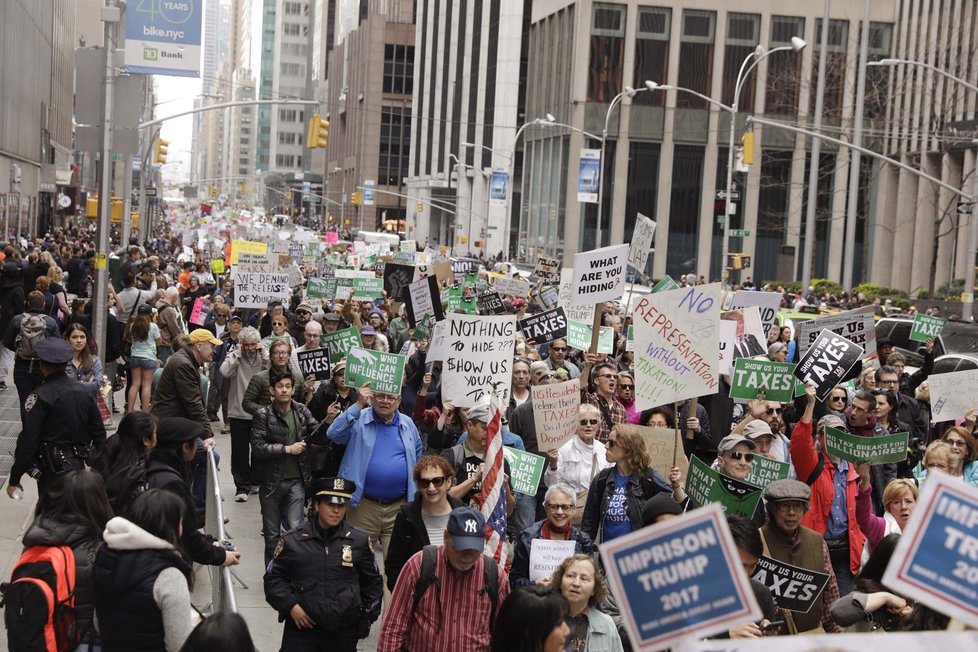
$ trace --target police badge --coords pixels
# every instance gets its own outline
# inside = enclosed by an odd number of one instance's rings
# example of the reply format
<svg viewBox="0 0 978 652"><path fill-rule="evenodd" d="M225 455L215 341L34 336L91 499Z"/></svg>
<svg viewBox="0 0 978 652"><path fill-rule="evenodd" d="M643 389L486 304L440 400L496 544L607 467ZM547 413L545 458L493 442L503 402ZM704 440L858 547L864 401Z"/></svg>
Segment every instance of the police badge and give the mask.
<svg viewBox="0 0 978 652"><path fill-rule="evenodd" d="M352 546L348 545L344 545L342 549L342 565L346 567L352 567L353 563Z"/></svg>
<svg viewBox="0 0 978 652"><path fill-rule="evenodd" d="M29 412L35 405L38 399L37 393L31 393L27 398L24 405L25 412Z"/></svg>

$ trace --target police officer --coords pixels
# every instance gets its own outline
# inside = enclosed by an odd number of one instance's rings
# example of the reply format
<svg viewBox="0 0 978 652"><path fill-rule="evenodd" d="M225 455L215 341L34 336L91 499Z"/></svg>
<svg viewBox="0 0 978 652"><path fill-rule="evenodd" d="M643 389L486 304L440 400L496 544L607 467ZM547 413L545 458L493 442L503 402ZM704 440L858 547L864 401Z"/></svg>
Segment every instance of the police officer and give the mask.
<svg viewBox="0 0 978 652"><path fill-rule="evenodd" d="M58 476L69 471L85 468L85 461L93 449L100 449L106 438L106 432L99 410L95 393L65 376L66 365L73 357L73 349L65 340L49 337L36 342L36 350L44 379L36 389L28 395L24 403L25 417L23 428L17 440L15 459L10 475L7 492L12 498L18 489L22 490L20 483L23 473L33 473L35 468L41 473L37 476L39 493Z"/></svg>
<svg viewBox="0 0 978 652"><path fill-rule="evenodd" d="M358 639L365 638L380 613L383 584L367 534L345 522L347 506L356 488L355 483L346 479L329 477L313 480L308 492L312 499L309 521L301 527L283 535L275 550L264 579L266 601L278 611L280 620L285 621L281 650L285 652L355 651Z"/></svg>

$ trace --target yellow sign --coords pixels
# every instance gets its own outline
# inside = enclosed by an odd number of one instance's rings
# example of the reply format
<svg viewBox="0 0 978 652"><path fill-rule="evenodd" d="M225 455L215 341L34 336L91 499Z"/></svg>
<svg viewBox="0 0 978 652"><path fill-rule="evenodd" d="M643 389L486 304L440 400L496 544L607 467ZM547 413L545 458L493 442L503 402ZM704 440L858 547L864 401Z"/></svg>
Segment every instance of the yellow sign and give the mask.
<svg viewBox="0 0 978 652"><path fill-rule="evenodd" d="M97 270L101 270L106 268L106 263L107 257L105 253L100 253L100 252L96 254L96 259L95 266Z"/></svg>
<svg viewBox="0 0 978 652"><path fill-rule="evenodd" d="M459 244L467 244L468 242L468 237L465 235L460 235L459 234L458 239Z"/></svg>
<svg viewBox="0 0 978 652"><path fill-rule="evenodd" d="M268 245L264 242L256 242L240 240L232 240L230 260L230 265L236 265L238 260L238 253L252 253L262 255L266 255L268 251Z"/></svg>
<svg viewBox="0 0 978 652"><path fill-rule="evenodd" d="M225 273L225 267L224 260L220 259L212 260L211 265L211 272L216 275L221 275Z"/></svg>

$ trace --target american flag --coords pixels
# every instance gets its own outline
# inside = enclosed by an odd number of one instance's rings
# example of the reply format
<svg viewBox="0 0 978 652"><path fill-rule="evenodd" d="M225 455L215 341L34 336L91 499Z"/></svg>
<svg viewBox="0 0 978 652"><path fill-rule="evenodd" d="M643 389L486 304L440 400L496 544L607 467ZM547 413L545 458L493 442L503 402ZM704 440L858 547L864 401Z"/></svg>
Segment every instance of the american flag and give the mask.
<svg viewBox="0 0 978 652"><path fill-rule="evenodd" d="M493 417L488 425L485 460L487 466L481 488L480 501L481 511L486 520L486 539L485 554L492 556L499 564L505 564L507 549L505 535L507 528L507 519L504 462L501 426L501 413L497 397L493 392L490 405L493 412Z"/></svg>

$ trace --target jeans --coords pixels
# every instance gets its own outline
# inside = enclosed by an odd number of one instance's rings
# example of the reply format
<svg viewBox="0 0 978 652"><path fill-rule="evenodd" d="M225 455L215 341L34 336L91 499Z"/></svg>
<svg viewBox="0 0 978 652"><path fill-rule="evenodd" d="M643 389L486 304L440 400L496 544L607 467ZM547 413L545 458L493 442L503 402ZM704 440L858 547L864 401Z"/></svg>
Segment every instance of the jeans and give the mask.
<svg viewBox="0 0 978 652"><path fill-rule="evenodd" d="M41 372L39 363L22 362L15 364L13 378L18 393L21 421L23 424L26 420L26 413L23 406L27 398L42 381L43 377Z"/></svg>
<svg viewBox="0 0 978 652"><path fill-rule="evenodd" d="M262 533L265 539L264 556L265 565L267 568L282 532L292 530L302 525L305 519L304 509L305 499L305 488L303 482L300 478L281 480L269 494L263 487L259 494L260 509L262 518Z"/></svg>
<svg viewBox="0 0 978 652"><path fill-rule="evenodd" d="M536 510L536 496L518 493L515 493L516 505L513 513L510 518L509 527L511 538L515 541L520 533L535 522Z"/></svg>
<svg viewBox="0 0 978 652"><path fill-rule="evenodd" d="M829 545L829 551L833 569L837 580L840 595L844 596L850 594L854 589L854 576L851 570L848 545L838 545L843 542L832 542L836 545Z"/></svg>
<svg viewBox="0 0 978 652"><path fill-rule="evenodd" d="M159 360L161 366L165 365L166 361L173 354L172 346L168 345L157 345L157 357Z"/></svg>
<svg viewBox="0 0 978 652"><path fill-rule="evenodd" d="M250 442L252 421L243 419L231 418L230 423L231 449L231 470L235 485L235 494L249 493L251 487L254 483L253 472L250 463Z"/></svg>
<svg viewBox="0 0 978 652"><path fill-rule="evenodd" d="M6 384L10 369L14 363L14 352L0 345L0 381Z"/></svg>

